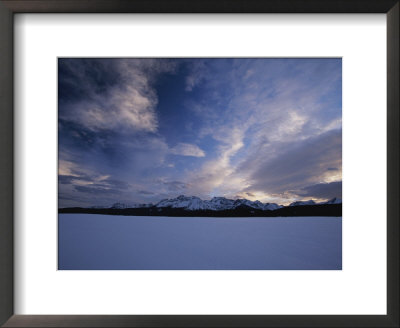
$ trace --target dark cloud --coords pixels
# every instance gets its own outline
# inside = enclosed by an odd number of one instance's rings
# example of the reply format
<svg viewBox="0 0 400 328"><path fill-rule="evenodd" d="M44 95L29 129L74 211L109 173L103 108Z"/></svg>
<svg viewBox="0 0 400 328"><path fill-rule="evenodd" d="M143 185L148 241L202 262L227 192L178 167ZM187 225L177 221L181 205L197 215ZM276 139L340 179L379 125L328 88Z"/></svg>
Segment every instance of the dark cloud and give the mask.
<svg viewBox="0 0 400 328"><path fill-rule="evenodd" d="M76 197L74 197L74 196L70 194L66 194L59 192L58 198L60 199L58 200L74 201L76 201Z"/></svg>
<svg viewBox="0 0 400 328"><path fill-rule="evenodd" d="M301 189L302 190L296 192L299 196L306 197L310 197L322 199L331 199L335 197L342 198L342 181L337 181L339 182L323 183L317 184L309 186L306 187Z"/></svg>
<svg viewBox="0 0 400 328"><path fill-rule="evenodd" d="M327 168L328 171L339 171L339 169L337 168Z"/></svg>
<svg viewBox="0 0 400 328"><path fill-rule="evenodd" d="M114 194L119 192L118 190L105 188L100 186L75 186L74 188L78 191L80 192L94 194Z"/></svg>
<svg viewBox="0 0 400 328"><path fill-rule="evenodd" d="M71 162L78 163L91 170L97 172L114 177L120 180L127 179L128 176L131 179L141 175L144 171L148 171L161 165L168 151L168 147L164 140L158 136L135 131L130 134L120 134L116 131L106 130L98 130L94 131L74 122L59 119L59 148L68 155L61 155L59 160L66 159Z"/></svg>
<svg viewBox="0 0 400 328"><path fill-rule="evenodd" d="M58 177L60 184L74 184L75 181L83 181L91 184L91 186L110 188L127 189L131 186L127 182L107 177L102 178L94 175L92 176L84 174L82 175L61 175L61 173Z"/></svg>
<svg viewBox="0 0 400 328"><path fill-rule="evenodd" d="M148 191L144 190L140 190L139 189L138 194L147 195L154 195L155 193Z"/></svg>
<svg viewBox="0 0 400 328"><path fill-rule="evenodd" d="M252 183L249 189L263 191L269 193L282 193L289 190L299 189L317 182L326 173L327 169L336 166L341 167L342 151L342 134L341 130L333 130L319 136L301 141L291 145L286 144L283 151L271 159L268 154L262 153L257 154L242 164L241 169L250 173Z"/></svg>
<svg viewBox="0 0 400 328"><path fill-rule="evenodd" d="M120 180L107 178L108 179L102 180L103 185L107 185L111 187L116 188L123 190L129 189L130 185L129 183Z"/></svg>
<svg viewBox="0 0 400 328"><path fill-rule="evenodd" d="M89 184L91 185L77 185L73 187L78 191L88 193L120 193L129 189L130 185L126 182L115 179L112 179L106 178L99 181L96 181L96 179L92 179L91 181L86 180L91 183Z"/></svg>
<svg viewBox="0 0 400 328"><path fill-rule="evenodd" d="M66 175L59 175L58 178L59 183L62 184L71 184L75 177L74 176Z"/></svg>
<svg viewBox="0 0 400 328"><path fill-rule="evenodd" d="M187 184L179 181L173 181L169 182L163 182L164 185L166 185L169 191L181 191L186 189L187 188Z"/></svg>
<svg viewBox="0 0 400 328"><path fill-rule="evenodd" d="M71 175L59 175L58 178L59 183L62 184L71 184L75 181L90 181L91 179L91 178L85 175L81 176Z"/></svg>
<svg viewBox="0 0 400 328"><path fill-rule="evenodd" d="M90 129L79 123L59 118L59 141L62 146L79 150L94 150L101 149L105 150L108 148L113 147L118 140L119 136L116 131L106 130L102 130L94 131Z"/></svg>
<svg viewBox="0 0 400 328"><path fill-rule="evenodd" d="M108 59L100 59L64 58L60 58L58 62L59 72L59 89L58 93L59 101L63 103L74 102L90 98L95 94L105 94L109 88L123 81L118 69L116 69L116 62Z"/></svg>
<svg viewBox="0 0 400 328"><path fill-rule="evenodd" d="M158 97L153 85L156 76L162 73L174 73L176 63L167 59L163 60L117 59L98 59L94 58L86 59L77 58L71 59L59 59L58 67L59 71L59 86L58 90L59 104L59 118L84 125L88 129L95 131L100 130L127 131L128 133L133 130L156 132L158 124L155 109L158 102Z"/></svg>

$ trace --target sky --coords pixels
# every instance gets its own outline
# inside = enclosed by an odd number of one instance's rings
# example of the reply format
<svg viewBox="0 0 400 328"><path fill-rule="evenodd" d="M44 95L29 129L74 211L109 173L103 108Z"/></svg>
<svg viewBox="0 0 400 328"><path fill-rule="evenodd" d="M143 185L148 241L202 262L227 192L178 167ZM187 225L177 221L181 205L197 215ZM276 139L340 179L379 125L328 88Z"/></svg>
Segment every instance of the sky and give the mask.
<svg viewBox="0 0 400 328"><path fill-rule="evenodd" d="M138 59L134 58L59 58L58 65L59 207L84 206L108 206L114 203L156 203L163 199L185 195L209 199L220 196L233 199L242 198L285 205L298 200L324 201L342 195L342 64L340 58L175 58Z"/></svg>

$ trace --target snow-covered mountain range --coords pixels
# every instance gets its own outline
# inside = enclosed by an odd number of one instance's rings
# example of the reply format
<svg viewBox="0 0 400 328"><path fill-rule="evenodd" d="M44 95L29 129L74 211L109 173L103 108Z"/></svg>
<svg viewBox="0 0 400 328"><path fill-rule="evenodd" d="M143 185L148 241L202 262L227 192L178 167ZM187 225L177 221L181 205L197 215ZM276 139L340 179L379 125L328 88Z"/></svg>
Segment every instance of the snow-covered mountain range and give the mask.
<svg viewBox="0 0 400 328"><path fill-rule="evenodd" d="M228 210L244 207L248 207L260 210L274 210L285 207L274 203L263 203L257 200L256 201L252 201L245 199L228 199L224 197L214 197L210 200L203 200L195 196L186 196L182 195L172 199L166 199L162 200L156 204L130 204L116 203L109 207L114 209L137 208L149 208L153 207L160 208L180 208L188 211L201 210L211 210L215 211ZM334 198L326 202L320 203L316 203L312 200L304 201L295 201L288 206L316 205L329 204L341 204L342 200L338 198Z"/></svg>
<svg viewBox="0 0 400 328"><path fill-rule="evenodd" d="M178 197L173 199L166 199L159 202L155 206L159 208L167 207L176 208L183 208L187 210L212 210L216 211L221 210L233 209L237 208L241 206L246 206L251 207L256 209L267 210L272 210L280 208L282 206L272 203L262 203L259 201L252 201L245 199L238 199L234 200L221 197L215 197L210 200L203 200L197 197L193 196L188 197L182 195Z"/></svg>

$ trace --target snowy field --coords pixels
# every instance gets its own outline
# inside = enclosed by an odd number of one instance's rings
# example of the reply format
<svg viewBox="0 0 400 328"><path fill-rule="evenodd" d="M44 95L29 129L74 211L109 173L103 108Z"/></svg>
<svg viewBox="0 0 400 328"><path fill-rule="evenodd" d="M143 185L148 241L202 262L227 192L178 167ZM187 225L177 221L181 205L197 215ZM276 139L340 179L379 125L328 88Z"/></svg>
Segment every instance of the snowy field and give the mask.
<svg viewBox="0 0 400 328"><path fill-rule="evenodd" d="M66 270L172 270L342 270L342 218L334 217L248 218L207 218L185 217L151 217L119 216L88 214L59 214L59 270Z"/></svg>

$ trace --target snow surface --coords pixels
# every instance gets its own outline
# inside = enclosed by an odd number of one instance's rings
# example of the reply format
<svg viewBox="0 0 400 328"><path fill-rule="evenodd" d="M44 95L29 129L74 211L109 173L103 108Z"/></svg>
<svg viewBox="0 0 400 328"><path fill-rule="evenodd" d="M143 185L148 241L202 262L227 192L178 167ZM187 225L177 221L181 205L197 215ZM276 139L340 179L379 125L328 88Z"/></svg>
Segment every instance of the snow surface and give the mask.
<svg viewBox="0 0 400 328"><path fill-rule="evenodd" d="M104 270L132 269L151 270L158 269L193 270L221 269L232 270L288 270L292 269L301 270L342 270L342 219L335 217L244 218L159 217L120 216L89 214L59 214L59 253L58 262L60 270Z"/></svg>

